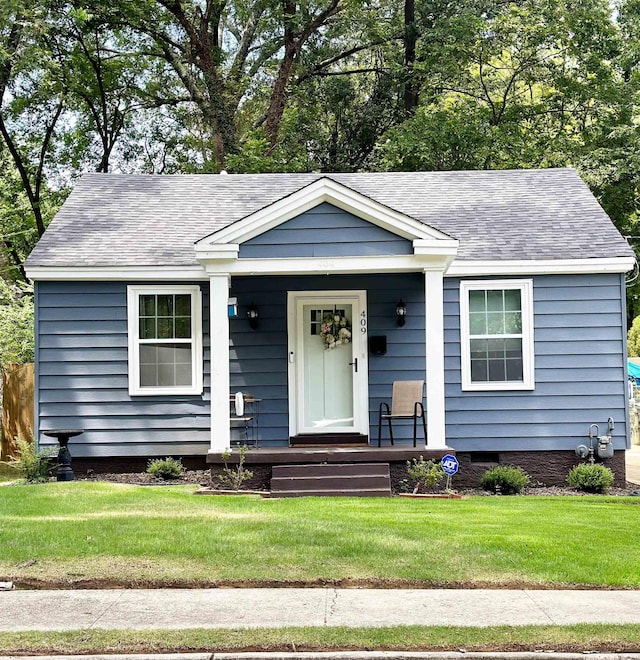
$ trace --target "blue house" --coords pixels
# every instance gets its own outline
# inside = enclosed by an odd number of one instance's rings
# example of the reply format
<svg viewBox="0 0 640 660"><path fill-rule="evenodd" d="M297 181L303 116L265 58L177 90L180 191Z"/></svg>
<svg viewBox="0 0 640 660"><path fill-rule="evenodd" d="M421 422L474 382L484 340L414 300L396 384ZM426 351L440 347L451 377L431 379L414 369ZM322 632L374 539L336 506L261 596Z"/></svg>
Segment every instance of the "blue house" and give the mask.
<svg viewBox="0 0 640 660"><path fill-rule="evenodd" d="M574 170L566 169L514 171L341 174L185 175L168 176L91 174L83 176L27 261L27 273L36 283L36 437L46 446L45 430L78 427L85 432L71 444L75 463L139 465L150 457L172 455L216 463L233 439L229 398L242 391L260 402L259 416L250 423L259 443L252 462L272 464L292 459L300 444L342 452L335 445L353 444L366 453L377 448L378 404L390 400L393 381L424 380L429 453L456 453L467 477L496 462L520 463L539 481L562 483L593 423L612 438L614 454L608 461L620 480L624 475L624 451L629 445L625 336L625 273L634 266L635 255ZM413 455L411 422L397 428L393 457L400 463Z"/></svg>

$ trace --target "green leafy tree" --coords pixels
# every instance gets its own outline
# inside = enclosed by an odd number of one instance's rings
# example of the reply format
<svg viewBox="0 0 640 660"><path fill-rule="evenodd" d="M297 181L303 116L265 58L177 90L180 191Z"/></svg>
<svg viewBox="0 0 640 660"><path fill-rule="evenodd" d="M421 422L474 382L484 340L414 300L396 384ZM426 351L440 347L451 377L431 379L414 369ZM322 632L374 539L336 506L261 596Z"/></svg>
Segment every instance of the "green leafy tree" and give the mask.
<svg viewBox="0 0 640 660"><path fill-rule="evenodd" d="M0 365L7 364L21 364L32 362L34 358L34 312L32 287L22 284L9 284L4 280L0 278Z"/></svg>

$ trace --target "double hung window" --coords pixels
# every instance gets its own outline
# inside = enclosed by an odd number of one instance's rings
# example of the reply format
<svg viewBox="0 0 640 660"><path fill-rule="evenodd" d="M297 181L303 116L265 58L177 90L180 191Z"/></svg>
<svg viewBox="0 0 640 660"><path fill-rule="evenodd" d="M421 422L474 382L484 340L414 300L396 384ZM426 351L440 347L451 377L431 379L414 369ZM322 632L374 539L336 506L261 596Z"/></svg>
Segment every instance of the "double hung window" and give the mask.
<svg viewBox="0 0 640 660"><path fill-rule="evenodd" d="M534 389L533 303L532 299L533 285L531 280L501 280L497 281L463 281L460 286L462 390L503 390Z"/></svg>
<svg viewBox="0 0 640 660"><path fill-rule="evenodd" d="M197 394L202 392L202 333L200 288L196 286L129 286L128 291L129 359L129 394L145 395L174 394Z"/></svg>

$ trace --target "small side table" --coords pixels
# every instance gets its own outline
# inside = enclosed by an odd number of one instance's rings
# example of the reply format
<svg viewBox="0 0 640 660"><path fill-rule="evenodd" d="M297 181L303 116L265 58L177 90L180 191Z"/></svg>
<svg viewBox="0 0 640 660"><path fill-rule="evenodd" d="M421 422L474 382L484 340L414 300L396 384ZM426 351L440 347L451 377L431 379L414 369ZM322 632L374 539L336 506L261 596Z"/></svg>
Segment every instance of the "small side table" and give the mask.
<svg viewBox="0 0 640 660"><path fill-rule="evenodd" d="M44 436L53 437L58 440L60 447L58 454L58 464L56 476L57 481L71 481L75 479L71 466L71 455L67 445L70 439L83 433L85 431L78 429L56 429L58 430L43 431Z"/></svg>

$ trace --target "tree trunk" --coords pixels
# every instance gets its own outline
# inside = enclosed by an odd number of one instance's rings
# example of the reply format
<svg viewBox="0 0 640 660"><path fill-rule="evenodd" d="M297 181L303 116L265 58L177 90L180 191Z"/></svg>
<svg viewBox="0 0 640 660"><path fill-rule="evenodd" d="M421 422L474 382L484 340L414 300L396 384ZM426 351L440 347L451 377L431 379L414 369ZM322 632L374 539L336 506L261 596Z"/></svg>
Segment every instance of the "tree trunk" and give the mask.
<svg viewBox="0 0 640 660"><path fill-rule="evenodd" d="M405 0L404 5L404 62L405 66L404 79L404 107L406 115L413 115L418 104L419 100L419 86L417 82L415 72L416 48L417 39L418 35L415 20L415 0Z"/></svg>

